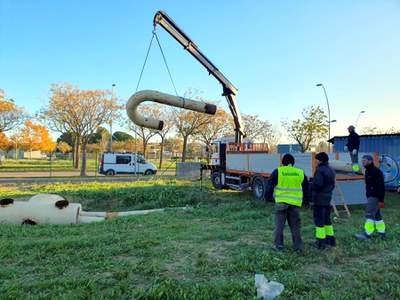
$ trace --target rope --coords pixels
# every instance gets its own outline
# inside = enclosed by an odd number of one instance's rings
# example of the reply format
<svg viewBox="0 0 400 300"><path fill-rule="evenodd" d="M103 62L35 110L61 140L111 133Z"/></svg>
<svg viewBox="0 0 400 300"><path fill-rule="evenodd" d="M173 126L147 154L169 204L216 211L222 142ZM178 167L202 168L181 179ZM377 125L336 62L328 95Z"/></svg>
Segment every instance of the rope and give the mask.
<svg viewBox="0 0 400 300"><path fill-rule="evenodd" d="M176 96L178 96L178 95L173 79L167 63L165 56L160 43L158 37L154 31L153 34L154 36L155 34L157 42L159 46L160 50L164 60L164 62L168 71L169 76L172 84L175 91Z"/></svg>
<svg viewBox="0 0 400 300"><path fill-rule="evenodd" d="M140 84L141 80L144 70L149 54L151 47L155 34L154 30L153 33L153 34L148 48L144 63L140 74L136 89L135 93L137 92Z"/></svg>
<svg viewBox="0 0 400 300"><path fill-rule="evenodd" d="M175 92L176 96L178 96L178 95L172 76L165 57L164 53L162 48L155 30L153 30L153 34L149 45L145 59L139 78L136 89L135 93L137 92L142 78L145 66L146 65L149 54L154 37L156 37L157 42L159 46L162 56L168 72L169 76Z"/></svg>

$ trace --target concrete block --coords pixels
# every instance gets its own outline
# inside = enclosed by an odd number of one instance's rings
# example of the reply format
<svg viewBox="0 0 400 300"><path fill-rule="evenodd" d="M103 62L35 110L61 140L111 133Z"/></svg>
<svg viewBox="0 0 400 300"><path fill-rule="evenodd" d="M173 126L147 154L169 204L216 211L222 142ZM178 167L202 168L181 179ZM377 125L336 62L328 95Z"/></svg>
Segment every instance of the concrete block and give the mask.
<svg viewBox="0 0 400 300"><path fill-rule="evenodd" d="M177 179L180 180L195 180L199 179L200 175L200 162L178 162L177 165Z"/></svg>

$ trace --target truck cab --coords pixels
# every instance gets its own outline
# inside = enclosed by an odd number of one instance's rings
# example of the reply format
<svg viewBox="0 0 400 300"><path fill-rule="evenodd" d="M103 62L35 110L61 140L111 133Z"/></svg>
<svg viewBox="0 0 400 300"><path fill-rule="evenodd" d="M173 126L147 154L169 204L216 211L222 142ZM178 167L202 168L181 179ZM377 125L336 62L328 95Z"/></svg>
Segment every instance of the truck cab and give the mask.
<svg viewBox="0 0 400 300"><path fill-rule="evenodd" d="M157 170L156 166L150 162L147 161L143 156L138 154L136 159L136 153L123 153L109 152L101 153L101 157L99 165L98 173L108 176L113 176L117 174L137 174L152 175L156 174Z"/></svg>
<svg viewBox="0 0 400 300"><path fill-rule="evenodd" d="M211 165L217 166L221 165L225 165L226 161L226 148L229 143L234 143L235 141L235 137L223 137L215 139L211 143Z"/></svg>

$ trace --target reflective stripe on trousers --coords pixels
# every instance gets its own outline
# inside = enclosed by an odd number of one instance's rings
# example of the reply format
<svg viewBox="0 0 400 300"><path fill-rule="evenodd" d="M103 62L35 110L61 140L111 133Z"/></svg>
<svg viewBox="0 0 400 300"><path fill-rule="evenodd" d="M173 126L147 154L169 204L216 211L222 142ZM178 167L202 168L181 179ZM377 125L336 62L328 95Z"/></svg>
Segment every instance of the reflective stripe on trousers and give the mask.
<svg viewBox="0 0 400 300"><path fill-rule="evenodd" d="M376 229L378 233L385 233L386 226L385 225L384 221L382 220L378 221L375 221L375 223L374 221Z"/></svg>
<svg viewBox="0 0 400 300"><path fill-rule="evenodd" d="M366 235L367 234L371 236L375 229L374 223L374 220L370 219L366 219L364 227Z"/></svg>
<svg viewBox="0 0 400 300"><path fill-rule="evenodd" d="M319 239L325 239L326 237L325 228L323 227L316 227L316 238Z"/></svg>
<svg viewBox="0 0 400 300"><path fill-rule="evenodd" d="M334 234L333 225L325 225L324 228L326 236L334 236Z"/></svg>

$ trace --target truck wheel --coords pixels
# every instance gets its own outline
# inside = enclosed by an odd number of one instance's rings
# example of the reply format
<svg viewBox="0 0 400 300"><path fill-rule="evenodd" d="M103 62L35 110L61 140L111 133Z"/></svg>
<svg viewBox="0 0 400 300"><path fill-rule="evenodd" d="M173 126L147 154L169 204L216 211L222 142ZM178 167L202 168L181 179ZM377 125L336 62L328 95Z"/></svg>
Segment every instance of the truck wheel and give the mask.
<svg viewBox="0 0 400 300"><path fill-rule="evenodd" d="M105 174L107 176L114 176L115 175L115 171L111 169L110 169L106 171Z"/></svg>
<svg viewBox="0 0 400 300"><path fill-rule="evenodd" d="M212 184L214 187L214 188L218 190L222 188L221 177L221 176L220 172L215 172L212 174L211 181L212 179Z"/></svg>
<svg viewBox="0 0 400 300"><path fill-rule="evenodd" d="M154 172L150 169L146 170L144 174L147 175L152 175L153 173Z"/></svg>
<svg viewBox="0 0 400 300"><path fill-rule="evenodd" d="M266 185L265 179L261 176L256 176L252 181L252 187L253 195L254 199L259 200L264 200L265 195Z"/></svg>

